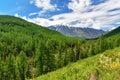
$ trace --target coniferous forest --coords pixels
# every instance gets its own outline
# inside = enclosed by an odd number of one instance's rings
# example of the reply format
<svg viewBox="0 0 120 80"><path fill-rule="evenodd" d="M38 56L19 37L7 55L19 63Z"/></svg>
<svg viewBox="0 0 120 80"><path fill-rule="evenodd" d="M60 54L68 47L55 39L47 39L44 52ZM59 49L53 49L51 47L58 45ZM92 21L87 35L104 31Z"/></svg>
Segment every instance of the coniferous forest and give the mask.
<svg viewBox="0 0 120 80"><path fill-rule="evenodd" d="M55 31L50 30L46 28L32 23L16 17L10 16L5 16L1 15L0 18L0 80L20 80L31 79L47 73L61 68L72 62L76 62L76 61L84 59L98 54L104 52L104 51L113 49L120 46L120 27L105 34L106 35L101 35L101 36L95 39L86 40L84 39L68 37L69 36L65 36Z"/></svg>

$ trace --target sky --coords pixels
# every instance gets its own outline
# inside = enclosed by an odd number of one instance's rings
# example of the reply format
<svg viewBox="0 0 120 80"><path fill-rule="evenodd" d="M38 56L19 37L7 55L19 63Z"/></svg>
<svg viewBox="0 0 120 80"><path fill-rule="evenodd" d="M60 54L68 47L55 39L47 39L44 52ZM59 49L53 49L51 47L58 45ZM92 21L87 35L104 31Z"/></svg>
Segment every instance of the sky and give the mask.
<svg viewBox="0 0 120 80"><path fill-rule="evenodd" d="M115 28L119 26L120 26L120 1L118 0L0 0L0 15L10 15L22 18L26 20L46 27L48 26L55 25L66 25L74 27L82 27L86 28L86 27L105 30L110 30Z"/></svg>

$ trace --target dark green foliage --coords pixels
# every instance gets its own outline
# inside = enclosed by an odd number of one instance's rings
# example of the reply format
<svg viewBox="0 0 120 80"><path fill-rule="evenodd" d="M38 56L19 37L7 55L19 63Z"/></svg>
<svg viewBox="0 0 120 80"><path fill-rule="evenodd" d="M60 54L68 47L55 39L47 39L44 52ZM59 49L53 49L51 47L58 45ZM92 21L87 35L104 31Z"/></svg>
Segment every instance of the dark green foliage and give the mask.
<svg viewBox="0 0 120 80"><path fill-rule="evenodd" d="M107 37L113 36L117 34L120 34L120 25L119 27L105 34L104 36Z"/></svg>
<svg viewBox="0 0 120 80"><path fill-rule="evenodd" d="M0 80L8 80L8 76L11 80L15 80L16 77L17 79L18 80L25 80L25 78L33 78L51 71L53 71L66 65L71 62L74 62L80 59L86 58L90 56L95 55L104 51L108 49L111 49L120 46L120 39L119 34L117 34L111 37L107 38L105 36L101 36L99 39L93 40L84 40L68 37L63 35L59 33L37 25L26 21L19 18L14 17L10 16L0 16L0 56L1 54L0 61Z"/></svg>
<svg viewBox="0 0 120 80"><path fill-rule="evenodd" d="M18 56L17 64L18 66L19 75L21 79L21 80L25 80L27 73L26 75L28 68L27 70L28 67L26 54L25 54L22 50Z"/></svg>
<svg viewBox="0 0 120 80"><path fill-rule="evenodd" d="M6 72L7 70L6 74L8 78L6 79L12 80L16 80L17 78L16 68L15 57L11 54L7 57L6 62Z"/></svg>
<svg viewBox="0 0 120 80"><path fill-rule="evenodd" d="M0 57L0 80L2 80L3 76L3 68L1 56Z"/></svg>
<svg viewBox="0 0 120 80"><path fill-rule="evenodd" d="M36 52L35 55L36 53L35 57L36 69L36 74L37 76L43 73L43 62L44 64L43 59L43 52L39 50L41 49L39 48L37 48ZM39 45L40 45L40 44L39 43Z"/></svg>

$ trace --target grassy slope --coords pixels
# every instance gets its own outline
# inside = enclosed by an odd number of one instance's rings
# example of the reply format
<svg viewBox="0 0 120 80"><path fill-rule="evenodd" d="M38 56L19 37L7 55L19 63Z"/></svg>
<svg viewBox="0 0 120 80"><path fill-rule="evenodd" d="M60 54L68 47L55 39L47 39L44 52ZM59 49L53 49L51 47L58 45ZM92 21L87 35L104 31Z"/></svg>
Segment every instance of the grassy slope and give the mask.
<svg viewBox="0 0 120 80"><path fill-rule="evenodd" d="M53 72L51 72L45 75L43 75L35 79L36 80L88 80L92 77L94 77L98 80L98 79L101 80L120 80L120 47L119 47L117 48L116 48L112 50L108 50L101 54L95 55L97 56L90 57L86 59L82 60L79 60L78 62L70 64L67 66L63 68ZM96 79L92 79L90 80L94 80Z"/></svg>

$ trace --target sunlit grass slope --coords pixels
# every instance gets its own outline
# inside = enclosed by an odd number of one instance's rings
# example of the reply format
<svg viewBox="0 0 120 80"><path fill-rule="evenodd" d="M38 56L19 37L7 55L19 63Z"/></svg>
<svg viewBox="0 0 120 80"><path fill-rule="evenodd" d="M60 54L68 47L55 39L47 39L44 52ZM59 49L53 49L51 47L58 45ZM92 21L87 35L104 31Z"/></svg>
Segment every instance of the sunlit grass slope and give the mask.
<svg viewBox="0 0 120 80"><path fill-rule="evenodd" d="M79 62L69 64L69 65L61 69L57 70L53 72L51 72L45 75L43 75L39 77L34 79L35 80L120 80L120 47L116 48L112 50L108 50L104 52L101 54L81 60L77 61Z"/></svg>

